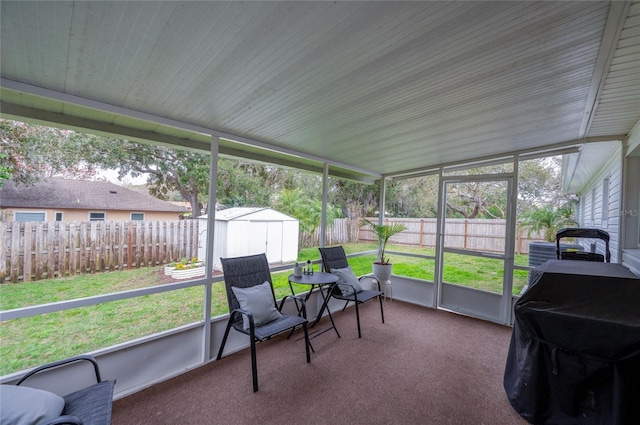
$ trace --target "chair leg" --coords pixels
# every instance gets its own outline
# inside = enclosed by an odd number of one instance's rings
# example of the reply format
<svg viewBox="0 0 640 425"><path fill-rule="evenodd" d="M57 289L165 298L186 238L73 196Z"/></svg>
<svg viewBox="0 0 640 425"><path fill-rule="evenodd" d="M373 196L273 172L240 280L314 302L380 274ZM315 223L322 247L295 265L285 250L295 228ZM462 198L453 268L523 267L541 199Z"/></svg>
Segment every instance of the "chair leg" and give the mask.
<svg viewBox="0 0 640 425"><path fill-rule="evenodd" d="M360 324L358 302L355 302L356 313L357 319L358 337L361 338L361 331Z"/></svg>
<svg viewBox="0 0 640 425"><path fill-rule="evenodd" d="M382 323L384 323L384 318L383 303L382 296L377 297L379 298L381 313Z"/></svg>
<svg viewBox="0 0 640 425"><path fill-rule="evenodd" d="M232 322L232 317L230 317L227 324L225 332L223 338L216 360L220 360L222 356L224 347L226 343L231 326Z"/></svg>
<svg viewBox="0 0 640 425"><path fill-rule="evenodd" d="M256 346L255 338L252 334L251 337L251 356L252 370L253 388L253 392L257 392L258 390L258 382L257 369Z"/></svg>
<svg viewBox="0 0 640 425"><path fill-rule="evenodd" d="M308 330L308 325L306 322L303 324L303 328L305 337L305 344L307 363L311 362L310 355L310 348L311 344L309 339Z"/></svg>

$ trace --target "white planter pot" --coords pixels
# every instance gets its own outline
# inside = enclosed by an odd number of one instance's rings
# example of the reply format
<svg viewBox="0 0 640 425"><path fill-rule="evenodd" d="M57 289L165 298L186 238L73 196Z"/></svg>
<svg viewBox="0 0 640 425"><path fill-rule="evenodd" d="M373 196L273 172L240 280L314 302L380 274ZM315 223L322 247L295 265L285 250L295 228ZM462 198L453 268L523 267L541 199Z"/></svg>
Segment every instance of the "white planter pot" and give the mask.
<svg viewBox="0 0 640 425"><path fill-rule="evenodd" d="M386 282L390 280L392 269L392 264L381 264L373 263L373 274L375 278L381 282Z"/></svg>
<svg viewBox="0 0 640 425"><path fill-rule="evenodd" d="M205 274L205 266L193 268L187 269L182 269L180 270L176 269L171 272L171 277L175 279L184 279L202 276Z"/></svg>
<svg viewBox="0 0 640 425"><path fill-rule="evenodd" d="M298 267L294 267L293 275L296 277L301 277L303 274L302 266L296 266Z"/></svg>

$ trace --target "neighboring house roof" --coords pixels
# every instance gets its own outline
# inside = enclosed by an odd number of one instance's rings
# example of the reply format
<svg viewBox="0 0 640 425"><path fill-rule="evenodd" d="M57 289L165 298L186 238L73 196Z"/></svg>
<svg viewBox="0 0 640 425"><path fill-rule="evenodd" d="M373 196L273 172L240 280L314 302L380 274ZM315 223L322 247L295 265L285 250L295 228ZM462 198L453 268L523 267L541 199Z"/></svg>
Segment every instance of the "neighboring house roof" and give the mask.
<svg viewBox="0 0 640 425"><path fill-rule="evenodd" d="M187 209L168 202L104 181L88 181L52 178L38 182L33 186L17 185L12 181L6 181L0 189L0 208L48 208L98 210L158 211L167 212L183 212Z"/></svg>
<svg viewBox="0 0 640 425"><path fill-rule="evenodd" d="M262 207L233 207L218 211L217 210L215 218L218 221L231 221L241 219L255 221L298 221L297 219L270 208ZM207 214L199 217L200 218L207 218Z"/></svg>

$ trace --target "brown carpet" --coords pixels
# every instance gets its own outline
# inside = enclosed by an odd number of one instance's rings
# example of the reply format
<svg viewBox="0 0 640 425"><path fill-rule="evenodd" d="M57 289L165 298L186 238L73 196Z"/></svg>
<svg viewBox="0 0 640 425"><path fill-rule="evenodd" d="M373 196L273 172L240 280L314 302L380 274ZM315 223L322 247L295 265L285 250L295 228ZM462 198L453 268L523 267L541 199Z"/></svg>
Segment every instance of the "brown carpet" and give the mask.
<svg viewBox="0 0 640 425"><path fill-rule="evenodd" d="M152 387L116 401L113 410L113 425L152 424L424 424L516 425L526 423L511 407L501 386L511 332L511 328L450 313L394 301L385 303L386 324L381 324L378 303L368 302L361 310L363 338L358 339L353 307L334 315L342 338L331 331L312 340L315 350L311 363L307 365L300 331L289 340L279 337L257 345L259 392L252 393L249 348ZM329 321L325 317L315 328L324 328Z"/></svg>

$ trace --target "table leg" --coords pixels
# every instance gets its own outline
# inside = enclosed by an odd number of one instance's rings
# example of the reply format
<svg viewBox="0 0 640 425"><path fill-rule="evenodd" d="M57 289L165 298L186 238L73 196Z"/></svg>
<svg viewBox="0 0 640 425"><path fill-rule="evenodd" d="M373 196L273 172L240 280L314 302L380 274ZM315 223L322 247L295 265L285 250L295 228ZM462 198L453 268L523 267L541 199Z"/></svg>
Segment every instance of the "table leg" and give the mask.
<svg viewBox="0 0 640 425"><path fill-rule="evenodd" d="M331 329L335 329L334 330L339 338L340 335L335 324L330 310L328 307L328 303L330 299L330 292L333 288L332 284L325 293L322 286L320 286L320 292L323 299L323 303L319 312L315 320L310 327L313 328L320 320L325 309L327 310L332 326L325 330L319 334L326 332Z"/></svg>
<svg viewBox="0 0 640 425"><path fill-rule="evenodd" d="M302 311L302 306L298 306L298 299L294 298L294 303L295 303L298 314L299 316ZM288 281L292 295L294 296L296 295L292 285L292 281ZM308 301L310 295L315 285L312 285L310 290L306 297L305 298L305 302ZM288 340L291 337L295 330L295 328L292 328L287 337ZM315 353L313 346L309 342L311 350Z"/></svg>

